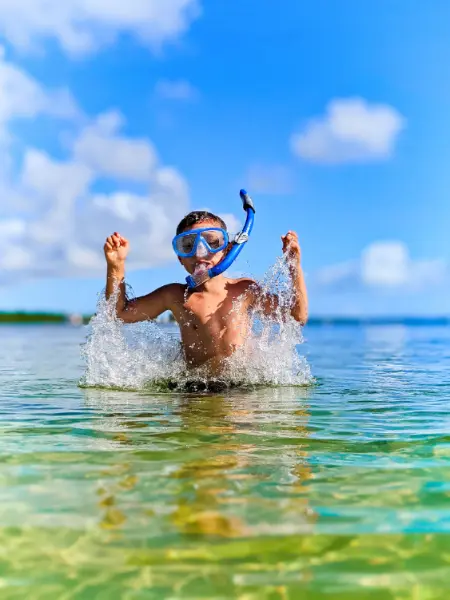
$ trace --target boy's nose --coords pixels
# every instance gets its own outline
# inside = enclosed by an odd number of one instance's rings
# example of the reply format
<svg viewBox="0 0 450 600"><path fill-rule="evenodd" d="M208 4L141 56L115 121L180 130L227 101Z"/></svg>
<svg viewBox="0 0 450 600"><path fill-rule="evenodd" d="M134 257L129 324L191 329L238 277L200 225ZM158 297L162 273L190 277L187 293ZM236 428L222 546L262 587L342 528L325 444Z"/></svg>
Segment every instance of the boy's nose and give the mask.
<svg viewBox="0 0 450 600"><path fill-rule="evenodd" d="M200 239L196 249L196 257L199 258L203 258L207 256L208 255L208 251L201 239Z"/></svg>

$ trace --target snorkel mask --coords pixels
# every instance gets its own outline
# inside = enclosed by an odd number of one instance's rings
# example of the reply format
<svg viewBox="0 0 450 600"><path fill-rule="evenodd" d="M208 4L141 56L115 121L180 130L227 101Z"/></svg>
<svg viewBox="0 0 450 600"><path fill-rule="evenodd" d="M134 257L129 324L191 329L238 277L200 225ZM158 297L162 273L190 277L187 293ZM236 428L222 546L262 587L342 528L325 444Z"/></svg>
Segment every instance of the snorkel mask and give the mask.
<svg viewBox="0 0 450 600"><path fill-rule="evenodd" d="M243 203L243 208L247 215L244 227L234 238L232 246L220 263L208 269L207 265L200 263L197 267L193 275L187 276L186 281L189 289L193 289L199 286L228 269L236 259L249 239L253 227L255 210L252 200L244 189L239 192ZM183 233L174 238L173 245L176 254L181 257L202 256L213 254L226 249L229 243L228 233L222 228L201 228Z"/></svg>
<svg viewBox="0 0 450 600"><path fill-rule="evenodd" d="M205 257L209 254L215 254L225 249L228 245L229 241L227 230L217 227L209 227L207 228L200 228L184 232L175 237L172 242L175 253L181 258L186 258L196 256L199 258Z"/></svg>

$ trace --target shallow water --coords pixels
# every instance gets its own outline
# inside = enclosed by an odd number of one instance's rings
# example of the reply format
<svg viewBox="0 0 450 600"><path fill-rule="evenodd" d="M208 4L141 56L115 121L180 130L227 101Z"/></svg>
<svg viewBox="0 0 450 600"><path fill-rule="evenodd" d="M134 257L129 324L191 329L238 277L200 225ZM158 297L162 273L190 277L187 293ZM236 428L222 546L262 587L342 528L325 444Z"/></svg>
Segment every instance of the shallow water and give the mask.
<svg viewBox="0 0 450 600"><path fill-rule="evenodd" d="M80 346L86 331L62 326L0 327L0 599L14 598L239 599L445 599L450 579L450 329L435 327L364 327L320 326L306 328L303 349L316 379L315 386L238 390L222 395L163 394L82 389L76 386L82 372Z"/></svg>

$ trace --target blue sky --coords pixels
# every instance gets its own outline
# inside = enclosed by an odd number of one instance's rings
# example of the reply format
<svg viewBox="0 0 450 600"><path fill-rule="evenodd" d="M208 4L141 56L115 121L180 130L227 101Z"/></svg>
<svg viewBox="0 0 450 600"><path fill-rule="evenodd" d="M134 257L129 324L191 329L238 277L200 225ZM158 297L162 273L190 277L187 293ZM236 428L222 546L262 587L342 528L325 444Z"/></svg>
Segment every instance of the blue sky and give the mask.
<svg viewBox="0 0 450 600"><path fill-rule="evenodd" d="M24 0L5 0L0 8L0 186L0 233L6 247L0 261L0 309L38 309L91 312L104 283L101 246L111 227L131 238L129 281L138 295L169 281L181 281L185 276L171 255L170 238L179 218L190 209L207 207L229 217L231 229L241 217L238 190L247 186L258 208L255 232L235 268L261 277L280 253L280 236L291 228L299 233L311 301L311 314L449 314L450 205L447 200L450 83L445 73L450 54L450 5L434 2L432 11L424 3L344 0L338 2L284 0L281 10L273 3L251 0L229 3L206 0L169 0L165 2L128 0L126 12L118 0L112 0L108 6L94 0L88 10L80 0L68 0L63 11L56 0L44 10L38 1L24 19Z"/></svg>

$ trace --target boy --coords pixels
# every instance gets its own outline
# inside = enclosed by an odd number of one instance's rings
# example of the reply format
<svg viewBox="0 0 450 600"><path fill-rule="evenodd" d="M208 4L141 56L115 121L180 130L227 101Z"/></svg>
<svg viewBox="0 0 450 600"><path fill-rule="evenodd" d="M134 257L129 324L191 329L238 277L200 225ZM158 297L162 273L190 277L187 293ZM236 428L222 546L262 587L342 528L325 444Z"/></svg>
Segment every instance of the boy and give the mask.
<svg viewBox="0 0 450 600"><path fill-rule="evenodd" d="M255 282L249 278L231 279L219 274L193 290L188 290L186 285L175 283L166 285L142 297L127 302L124 282L125 262L129 249L129 241L116 232L105 240L104 251L107 264L106 298L110 297L120 283L116 306L117 317L127 324L147 320L153 320L165 311L171 311L180 328L183 351L188 369L203 366L212 377L220 374L223 359L229 356L245 342L249 325L249 308L259 301L265 314L270 315L275 311L278 303L277 297L265 295ZM195 211L188 214L178 225L175 245L177 254L185 255L195 251L195 256L177 257L188 273L193 274L196 268L210 268L219 263L227 252L226 238L226 225L220 217L205 211ZM300 261L301 253L296 232L290 231L283 238L283 252L290 254L290 273L294 292L291 313L293 318L304 325L307 319L307 293ZM181 244L179 252L176 243Z"/></svg>

